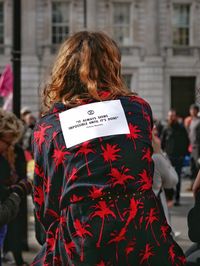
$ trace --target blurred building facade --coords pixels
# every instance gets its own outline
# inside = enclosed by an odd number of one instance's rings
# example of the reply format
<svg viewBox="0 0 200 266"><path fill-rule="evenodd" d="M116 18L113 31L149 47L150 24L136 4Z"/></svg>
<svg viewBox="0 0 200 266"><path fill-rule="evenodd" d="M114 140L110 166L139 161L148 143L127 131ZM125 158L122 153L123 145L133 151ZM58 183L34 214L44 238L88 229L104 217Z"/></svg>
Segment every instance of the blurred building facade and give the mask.
<svg viewBox="0 0 200 266"><path fill-rule="evenodd" d="M189 105L194 102L200 102L200 96L197 88L200 82L200 0L21 0L22 4L22 100L22 106L27 105L36 113L39 107L39 99L38 94L40 85L47 75L59 44L72 33L84 29L105 31L117 41L121 50L123 75L129 87L147 100L151 104L155 117L164 118L169 108L173 107L177 109L180 115L185 116L187 115ZM11 61L12 27L12 0L0 0L0 73L5 65Z"/></svg>

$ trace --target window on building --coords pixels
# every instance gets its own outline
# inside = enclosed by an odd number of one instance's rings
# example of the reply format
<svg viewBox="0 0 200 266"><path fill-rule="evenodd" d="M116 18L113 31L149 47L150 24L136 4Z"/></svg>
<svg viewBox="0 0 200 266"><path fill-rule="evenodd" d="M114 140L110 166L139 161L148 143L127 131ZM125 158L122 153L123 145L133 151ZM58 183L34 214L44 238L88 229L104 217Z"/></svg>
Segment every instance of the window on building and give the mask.
<svg viewBox="0 0 200 266"><path fill-rule="evenodd" d="M114 3L113 4L113 34L114 38L119 45L130 45L131 43L131 3L127 2L128 3L120 2L116 2Z"/></svg>
<svg viewBox="0 0 200 266"><path fill-rule="evenodd" d="M188 4L174 4L173 7L173 44L179 46L189 46L190 42L190 5Z"/></svg>
<svg viewBox="0 0 200 266"><path fill-rule="evenodd" d="M3 53L3 49L2 45L4 44L4 14L3 9L4 5L3 7L3 2L0 2L0 53Z"/></svg>
<svg viewBox="0 0 200 266"><path fill-rule="evenodd" d="M64 1L53 1L52 4L52 43L53 45L57 45L63 42L63 41L69 34L69 3Z"/></svg>

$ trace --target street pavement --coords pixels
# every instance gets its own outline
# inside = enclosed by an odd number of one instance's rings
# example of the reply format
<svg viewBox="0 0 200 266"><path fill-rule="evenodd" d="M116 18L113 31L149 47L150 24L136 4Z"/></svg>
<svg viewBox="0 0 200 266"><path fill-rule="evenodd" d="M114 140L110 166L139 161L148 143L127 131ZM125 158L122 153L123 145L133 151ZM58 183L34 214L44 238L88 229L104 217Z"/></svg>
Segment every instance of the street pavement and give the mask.
<svg viewBox="0 0 200 266"><path fill-rule="evenodd" d="M187 188L190 184L189 180L183 180L181 196L181 206L174 207L170 210L171 214L171 224L176 236L175 238L178 243L183 249L185 251L192 244L188 238L187 233L187 214L190 209L193 205L194 202L192 192L187 192ZM30 251L26 252L23 253L23 256L26 262L31 263L34 257L37 253L40 247L35 238L34 225L33 211L33 206L31 197L28 198L29 214L29 243ZM7 263L3 263L2 266L8 266L12 264Z"/></svg>

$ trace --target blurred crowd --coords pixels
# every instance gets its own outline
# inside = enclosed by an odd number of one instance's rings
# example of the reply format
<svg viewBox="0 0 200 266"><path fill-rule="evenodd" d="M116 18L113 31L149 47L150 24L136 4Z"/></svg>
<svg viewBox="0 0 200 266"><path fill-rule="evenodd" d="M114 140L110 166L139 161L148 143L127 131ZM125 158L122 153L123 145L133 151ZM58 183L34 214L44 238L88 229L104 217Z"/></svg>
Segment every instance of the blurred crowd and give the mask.
<svg viewBox="0 0 200 266"><path fill-rule="evenodd" d="M0 234L1 258L5 261L9 259L7 255L10 250L17 266L28 265L23 258L23 250L29 250L27 238L27 195L31 193L32 183L30 179L31 175L27 171L28 165L33 163L32 144L32 132L36 122L36 118L28 107L21 109L21 119L19 119L13 114L0 109L0 167L1 171L0 180ZM192 104L189 110L189 115L184 119L178 116L175 109L169 110L168 115L165 121L155 120L154 124L152 141L153 151L153 158L155 167L154 174L153 190L160 200L162 204L168 223L170 224L170 208L173 206L181 206L181 198L180 194L182 179L186 176L190 178L192 184L188 187L188 191L192 190L193 184L200 167L200 114L198 105ZM199 250L198 245L188 253L188 256ZM198 265L192 264L194 260L193 256L189 265Z"/></svg>

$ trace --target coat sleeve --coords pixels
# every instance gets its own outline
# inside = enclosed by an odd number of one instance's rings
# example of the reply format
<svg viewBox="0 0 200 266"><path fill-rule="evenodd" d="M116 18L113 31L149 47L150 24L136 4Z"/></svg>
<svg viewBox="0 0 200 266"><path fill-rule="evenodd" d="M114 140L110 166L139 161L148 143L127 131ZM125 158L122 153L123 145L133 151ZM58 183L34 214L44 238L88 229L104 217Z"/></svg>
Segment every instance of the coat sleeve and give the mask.
<svg viewBox="0 0 200 266"><path fill-rule="evenodd" d="M11 193L7 199L2 203L0 203L0 227L8 223L13 219L15 218L19 210L19 206L21 201L20 197L15 193Z"/></svg>
<svg viewBox="0 0 200 266"><path fill-rule="evenodd" d="M162 187L166 189L170 189L175 187L175 186L178 182L178 176L175 170L168 159L162 154L154 154L153 157L155 161L156 159L156 163L155 165L157 169L156 170L158 171L162 181Z"/></svg>
<svg viewBox="0 0 200 266"><path fill-rule="evenodd" d="M36 128L34 132L36 132L33 136L33 140L34 144L33 147L35 164L34 173L33 202L34 200L36 226L38 229L38 236L41 232L42 239L44 239L43 233L44 235L54 223L59 221L60 214L59 203L60 196L62 189L62 182L64 174L64 158L65 152L62 158L61 151L63 147L63 142L61 134L52 133L53 129L48 125L43 123L42 125L40 124L38 128ZM43 138L43 142L41 142L41 136L46 138ZM44 135L44 129L46 130Z"/></svg>

